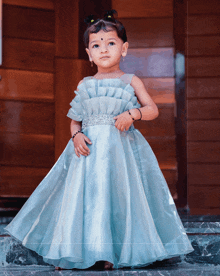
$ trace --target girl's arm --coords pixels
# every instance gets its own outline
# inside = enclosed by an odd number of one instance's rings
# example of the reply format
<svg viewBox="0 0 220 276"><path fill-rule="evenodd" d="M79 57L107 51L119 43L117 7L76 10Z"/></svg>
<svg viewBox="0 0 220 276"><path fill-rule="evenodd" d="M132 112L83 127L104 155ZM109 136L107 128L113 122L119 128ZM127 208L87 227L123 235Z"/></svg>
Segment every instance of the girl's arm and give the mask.
<svg viewBox="0 0 220 276"><path fill-rule="evenodd" d="M70 127L71 137L79 130L81 130L82 126L82 121L79 121L71 120ZM77 87L79 86L78 85L82 83L82 79L78 84ZM76 90L79 91L78 88Z"/></svg>
<svg viewBox="0 0 220 276"><path fill-rule="evenodd" d="M152 120L158 117L159 113L159 111L156 104L154 102L146 90L144 85L142 81L136 76L134 75L131 82L131 86L134 88L136 96L137 96L138 100L142 107L140 108L142 115L142 120ZM130 111L132 115L132 116L135 120L140 118L140 112L136 109L131 109Z"/></svg>
<svg viewBox="0 0 220 276"><path fill-rule="evenodd" d="M82 122L80 121L71 120L70 126L71 138L73 135L74 134L79 130L81 130L82 126Z"/></svg>

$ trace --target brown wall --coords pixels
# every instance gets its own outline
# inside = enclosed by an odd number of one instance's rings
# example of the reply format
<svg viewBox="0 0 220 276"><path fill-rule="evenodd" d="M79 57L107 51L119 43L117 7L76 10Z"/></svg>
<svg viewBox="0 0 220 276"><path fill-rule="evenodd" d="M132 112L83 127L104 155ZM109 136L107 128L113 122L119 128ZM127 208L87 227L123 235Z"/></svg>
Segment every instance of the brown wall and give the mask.
<svg viewBox="0 0 220 276"><path fill-rule="evenodd" d="M55 161L54 150L55 118L54 88L54 66L55 44L55 13L52 1L23 1L19 0L15 1L5 0L3 4L3 63L0 69L1 78L0 85L0 110L1 114L0 131L0 153L1 177L0 196L28 196L44 177Z"/></svg>
<svg viewBox="0 0 220 276"><path fill-rule="evenodd" d="M187 136L188 146L187 150L188 156L188 200L192 214L220 214L220 117L220 95L219 91L220 83L220 4L218 0L192 0L188 1L187 22L186 51L186 72L187 76L186 81L187 111Z"/></svg>
<svg viewBox="0 0 220 276"><path fill-rule="evenodd" d="M84 15L95 9L95 5L84 10L82 5L77 5L78 1L62 0L3 0L3 64L0 68L1 79L0 84L0 110L1 114L0 131L0 154L1 176L0 195L4 197L28 197L50 169L61 153L70 138L69 119L66 115L77 84L84 76L93 74L88 60L78 58L84 54L79 48L79 22ZM185 37L187 81L186 85L187 107L188 203L192 214L219 214L220 199L219 194L219 152L219 99L220 71L219 48L220 10L219 1L192 0L188 1L187 33ZM177 177L175 133L174 124L176 103L175 97L173 21L173 0L156 1L151 0L145 1L141 0L133 1L112 0L112 8L116 9L127 30L129 45L129 54L142 63L143 69L133 66L134 73L142 79L149 93L159 108L159 117L152 121L135 122L135 126L141 131L151 146L157 157L172 194L175 198ZM67 25L66 22L75 22Z"/></svg>
<svg viewBox="0 0 220 276"><path fill-rule="evenodd" d="M2 140L3 154L0 161L2 166L1 172L2 182L0 194L6 196L29 196L49 170L62 152L70 137L69 125L71 120L66 117L70 102L74 96L74 91L79 81L86 75L91 75L90 63L86 60L79 59L79 19L90 13L95 6L88 7L87 11L76 1L67 0L63 1L43 1L5 0L3 7L3 65L1 69L2 78L1 85L1 104L3 112L2 131ZM144 2L140 0L137 6L130 1L125 9L122 1L112 1L112 8L116 9L127 30L130 51L135 57L139 56L145 67L141 72L137 70L133 72L142 78L150 95L158 106L160 115L156 120L135 123L151 145L158 159L163 172L173 195L175 194L176 176L174 117L175 102L174 91L173 48L174 44L172 31L173 27L173 15L172 0L162 2L163 9L154 1L149 1L147 10ZM153 56L162 66L146 71L146 68L154 64L149 62ZM74 24L66 24L66 22L74 22Z"/></svg>
<svg viewBox="0 0 220 276"><path fill-rule="evenodd" d="M83 12L87 14L95 9L95 4L91 3L84 7L81 2L69 0L3 0L3 63L0 69L1 78L0 87L0 110L1 114L0 131L0 163L1 167L0 204L1 209L1 198L28 197L39 184L49 171L64 149L70 138L70 120L66 115L70 107L69 103L75 96L74 92L78 83L83 77L94 74L88 60L80 59L79 42L81 28L80 23L85 16ZM103 5L96 1L98 5L104 9L110 9L109 0Z"/></svg>

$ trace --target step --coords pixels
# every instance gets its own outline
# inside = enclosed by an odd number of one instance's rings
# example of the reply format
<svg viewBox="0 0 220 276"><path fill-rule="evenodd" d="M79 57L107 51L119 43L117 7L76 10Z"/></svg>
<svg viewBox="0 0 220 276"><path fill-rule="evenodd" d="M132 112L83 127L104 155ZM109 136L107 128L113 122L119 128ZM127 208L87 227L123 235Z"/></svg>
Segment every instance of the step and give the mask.
<svg viewBox="0 0 220 276"><path fill-rule="evenodd" d="M190 276L220 276L220 266L216 266L207 264L197 264L193 265L185 262L177 263L166 263L161 260L161 264L157 263L150 265L145 268L136 269L126 268L110 271L104 271L102 267L98 264L91 267L85 270L76 270L78 269L70 270L61 270L57 271L54 266L32 265L22 265L10 264L6 267L0 267L0 275L7 275L26 276L35 275L39 276L48 275L53 276L68 275L72 275L101 276L114 275L131 276L129 275L138 276L157 276L164 275L175 276L179 275Z"/></svg>
<svg viewBox="0 0 220 276"><path fill-rule="evenodd" d="M151 268L155 270L155 267L160 267L160 269L164 270L169 267L169 269L174 266L175 268L184 269L191 271L200 268L204 269L209 268L220 272L220 216L215 216L216 220L217 221L209 220L204 216L204 221L200 221L198 216L193 217L186 215L181 215L182 222L192 245L195 250L187 255L183 255L158 262L156 262L146 268L147 270ZM14 217L0 218L0 270L9 269L20 269L38 269L47 270L53 270L54 267L44 262L42 256L31 250L26 248L19 242L12 237L9 236L3 229Z"/></svg>

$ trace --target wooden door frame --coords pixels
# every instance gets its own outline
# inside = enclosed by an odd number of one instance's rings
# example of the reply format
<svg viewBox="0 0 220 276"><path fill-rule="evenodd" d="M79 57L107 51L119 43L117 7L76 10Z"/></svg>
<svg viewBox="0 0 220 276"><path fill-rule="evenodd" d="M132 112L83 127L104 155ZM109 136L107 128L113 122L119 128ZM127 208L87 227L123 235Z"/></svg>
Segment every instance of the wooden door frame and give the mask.
<svg viewBox="0 0 220 276"><path fill-rule="evenodd" d="M173 10L174 14L173 19L174 50L175 56L175 63L174 67L175 73L175 98L176 102L175 107L175 122L176 144L177 174L178 172L177 187L177 195L178 193L177 207L182 208L188 213L189 211L187 201L187 113L186 85L185 66L185 58L186 50L185 46L186 34L187 3L187 0L174 0L173 5Z"/></svg>

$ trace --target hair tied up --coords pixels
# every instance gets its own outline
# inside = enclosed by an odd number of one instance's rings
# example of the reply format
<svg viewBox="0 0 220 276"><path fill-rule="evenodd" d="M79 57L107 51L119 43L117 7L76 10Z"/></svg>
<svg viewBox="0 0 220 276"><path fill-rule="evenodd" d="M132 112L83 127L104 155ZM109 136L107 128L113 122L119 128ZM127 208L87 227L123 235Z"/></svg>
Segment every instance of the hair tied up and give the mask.
<svg viewBox="0 0 220 276"><path fill-rule="evenodd" d="M95 15L91 14L87 16L84 20L84 21L87 25L91 25L95 23L96 21L97 20Z"/></svg>
<svg viewBox="0 0 220 276"><path fill-rule="evenodd" d="M113 9L111 10L105 10L104 19L105 20L110 21L114 21L116 19L114 15L115 14L117 18L118 14L117 11Z"/></svg>

